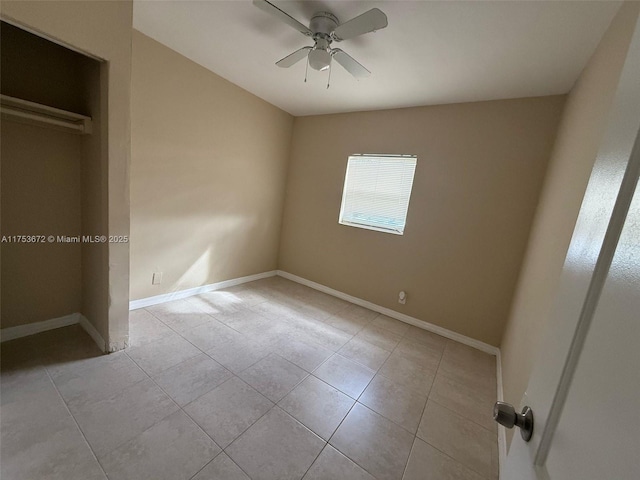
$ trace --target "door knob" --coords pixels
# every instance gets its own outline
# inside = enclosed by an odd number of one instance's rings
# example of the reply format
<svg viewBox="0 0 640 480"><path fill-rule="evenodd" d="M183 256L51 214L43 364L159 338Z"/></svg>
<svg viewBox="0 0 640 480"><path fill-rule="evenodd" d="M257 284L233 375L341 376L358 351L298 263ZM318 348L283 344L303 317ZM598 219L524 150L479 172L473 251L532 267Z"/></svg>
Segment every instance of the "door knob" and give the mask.
<svg viewBox="0 0 640 480"><path fill-rule="evenodd" d="M523 409L521 413L517 413L514 407L510 404L503 402L496 402L493 411L493 417L496 422L510 429L516 426L520 428L521 434L524 441L528 442L532 438L534 424L533 413L530 407L526 406Z"/></svg>

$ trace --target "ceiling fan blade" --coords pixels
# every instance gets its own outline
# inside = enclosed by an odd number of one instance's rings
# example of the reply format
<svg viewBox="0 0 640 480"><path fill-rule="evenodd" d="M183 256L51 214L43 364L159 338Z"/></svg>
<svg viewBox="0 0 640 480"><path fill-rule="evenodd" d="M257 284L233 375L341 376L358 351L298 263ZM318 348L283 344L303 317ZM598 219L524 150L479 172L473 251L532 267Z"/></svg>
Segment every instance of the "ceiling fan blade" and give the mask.
<svg viewBox="0 0 640 480"><path fill-rule="evenodd" d="M307 56L309 52L313 47L308 46L300 49L283 58L276 63L277 66L284 68L290 67Z"/></svg>
<svg viewBox="0 0 640 480"><path fill-rule="evenodd" d="M360 35L385 28L388 24L386 15L380 10L376 8L374 8L338 26L332 34L333 40L340 41L350 39Z"/></svg>
<svg viewBox="0 0 640 480"><path fill-rule="evenodd" d="M303 34L307 36L312 36L313 32L307 27L291 16L273 4L266 0L253 0L254 5L264 11L278 18Z"/></svg>
<svg viewBox="0 0 640 480"><path fill-rule="evenodd" d="M332 50L332 55L339 64L352 75L356 78L363 78L367 77L372 73L364 67L349 55L342 50L337 48Z"/></svg>

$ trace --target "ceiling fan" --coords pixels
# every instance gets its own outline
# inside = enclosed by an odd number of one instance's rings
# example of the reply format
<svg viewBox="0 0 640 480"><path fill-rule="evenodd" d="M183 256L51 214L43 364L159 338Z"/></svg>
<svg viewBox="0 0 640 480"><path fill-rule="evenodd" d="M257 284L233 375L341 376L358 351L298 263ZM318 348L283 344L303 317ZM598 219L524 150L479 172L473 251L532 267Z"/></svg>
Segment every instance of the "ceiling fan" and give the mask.
<svg viewBox="0 0 640 480"><path fill-rule="evenodd" d="M314 41L314 46L305 46L276 62L277 67L288 68L307 56L309 66L315 70L322 71L329 69L333 58L355 78L363 78L368 76L372 73L340 48L331 48L332 41L339 42L353 38L357 36L385 28L388 24L386 15L380 9L374 8L348 21L341 24L336 16L329 12L321 11L312 15L309 28L267 0L253 0L253 4L262 10L274 16L306 36L311 37Z"/></svg>

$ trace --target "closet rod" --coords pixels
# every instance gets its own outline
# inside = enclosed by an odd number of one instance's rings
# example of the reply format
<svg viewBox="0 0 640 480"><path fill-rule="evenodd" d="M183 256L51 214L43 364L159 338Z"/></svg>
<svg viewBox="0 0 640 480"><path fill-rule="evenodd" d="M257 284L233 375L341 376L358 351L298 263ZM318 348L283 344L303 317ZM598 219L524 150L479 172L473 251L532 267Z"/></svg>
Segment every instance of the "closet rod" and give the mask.
<svg viewBox="0 0 640 480"><path fill-rule="evenodd" d="M59 129L78 134L90 134L92 131L92 122L91 117L32 102L25 100L5 95L0 95L0 109L3 118L23 123L33 124L43 126L50 126L54 128Z"/></svg>

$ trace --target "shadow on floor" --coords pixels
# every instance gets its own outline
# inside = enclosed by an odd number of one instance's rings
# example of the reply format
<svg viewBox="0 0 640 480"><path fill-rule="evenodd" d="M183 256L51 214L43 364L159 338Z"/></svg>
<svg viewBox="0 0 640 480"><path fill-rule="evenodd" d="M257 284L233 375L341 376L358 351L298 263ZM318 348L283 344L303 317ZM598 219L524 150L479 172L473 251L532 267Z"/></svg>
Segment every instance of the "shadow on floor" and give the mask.
<svg viewBox="0 0 640 480"><path fill-rule="evenodd" d="M41 367L50 367L97 357L104 354L87 333L78 325L65 327L18 339L5 342L0 345L0 369L3 375L17 373Z"/></svg>

